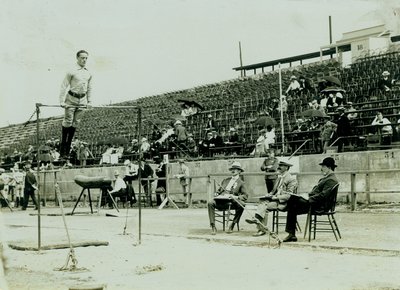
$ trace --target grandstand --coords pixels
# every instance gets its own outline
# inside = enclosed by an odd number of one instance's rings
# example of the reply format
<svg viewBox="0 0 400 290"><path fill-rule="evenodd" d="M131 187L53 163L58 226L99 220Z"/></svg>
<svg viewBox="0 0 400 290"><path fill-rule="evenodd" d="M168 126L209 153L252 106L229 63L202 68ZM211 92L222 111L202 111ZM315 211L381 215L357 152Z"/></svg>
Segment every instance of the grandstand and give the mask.
<svg viewBox="0 0 400 290"><path fill-rule="evenodd" d="M276 109L279 101L279 83L277 71L271 71L183 90L170 92L115 104L119 106L136 105L142 107L143 123L143 135L151 135L154 122L161 124L170 123L181 110L177 100L189 98L202 104L206 110L189 117L186 122L186 127L197 142L205 137L205 121L208 114L212 114L221 136L225 136L230 127L236 127L245 144L253 144L257 138L258 131L254 124L257 113L268 108L272 110L272 117L279 121L279 113ZM282 87L286 89L291 75L304 76L315 85L328 76L334 76L340 79L344 91L345 102L353 102L359 116L354 121L354 131L360 137L368 137L371 132L371 123L376 111L381 110L394 126L397 124L400 105L399 86L395 86L391 92L382 92L376 88L383 69L389 71L395 76L400 77L400 50L398 45L392 43L388 48L360 56L345 68L336 58L329 59L282 69ZM92 147L101 144L113 137L123 137L130 140L137 135L137 118L135 109L119 109L95 108L86 112L77 133L76 137L90 143ZM30 144L36 144L36 122L32 121L26 123L0 128L0 150L4 153L26 150ZM297 120L307 108L317 93L310 91L289 102L288 111L284 118L285 142L297 142L302 140L293 140L290 132ZM40 120L40 141L60 137L62 119L54 117ZM312 146L298 152L299 154L316 153ZM282 139L277 129L278 146ZM363 151L366 147L351 149ZM281 152L281 154L290 154L294 152ZM396 135L392 141L397 141Z"/></svg>

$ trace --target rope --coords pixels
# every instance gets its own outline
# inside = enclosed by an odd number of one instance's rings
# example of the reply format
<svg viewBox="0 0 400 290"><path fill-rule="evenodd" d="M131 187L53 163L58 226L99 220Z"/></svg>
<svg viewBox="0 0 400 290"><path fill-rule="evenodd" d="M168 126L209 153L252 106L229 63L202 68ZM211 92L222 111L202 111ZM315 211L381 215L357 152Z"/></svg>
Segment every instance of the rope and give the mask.
<svg viewBox="0 0 400 290"><path fill-rule="evenodd" d="M75 255L74 249L72 245L66 220L63 206L61 192L56 179L55 182L55 189L61 212L65 229L66 231L68 242L70 249L70 250L67 257L65 265L59 268L54 269L56 270L61 271L87 271L87 269L85 268L78 268L77 266L78 262ZM71 264L69 267L68 265L71 260Z"/></svg>

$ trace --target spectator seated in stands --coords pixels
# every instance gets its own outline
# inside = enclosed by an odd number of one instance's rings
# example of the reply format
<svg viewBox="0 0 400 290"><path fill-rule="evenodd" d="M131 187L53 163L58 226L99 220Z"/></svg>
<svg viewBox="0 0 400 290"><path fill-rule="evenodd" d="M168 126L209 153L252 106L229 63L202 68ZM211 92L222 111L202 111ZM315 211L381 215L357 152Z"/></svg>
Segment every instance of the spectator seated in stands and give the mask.
<svg viewBox="0 0 400 290"><path fill-rule="evenodd" d="M396 127L395 128L397 135L397 140L400 140L400 117L397 121Z"/></svg>
<svg viewBox="0 0 400 290"><path fill-rule="evenodd" d="M225 143L226 146L236 146L241 145L240 141L239 136L237 133L237 130L233 127L231 127L228 132L228 141L226 142ZM229 154L235 154L239 155L241 151L241 149L240 147L236 147L231 150L229 150Z"/></svg>
<svg viewBox="0 0 400 290"><path fill-rule="evenodd" d="M271 125L267 125L266 130L266 135L265 133L266 141L269 147L273 144L275 144L276 135L275 132L275 127L274 129Z"/></svg>
<svg viewBox="0 0 400 290"><path fill-rule="evenodd" d="M312 86L309 80L304 77L305 76L300 76L299 79L299 84L300 86L299 91L303 93L305 93L312 92L313 90Z"/></svg>
<svg viewBox="0 0 400 290"><path fill-rule="evenodd" d="M107 149L106 150L102 155L102 159L100 160L100 164L117 164L118 162L117 148L116 145L113 145L109 144Z"/></svg>
<svg viewBox="0 0 400 290"><path fill-rule="evenodd" d="M319 104L317 99L313 99L309 104L309 105L311 109L318 110L325 114L325 108L323 107Z"/></svg>
<svg viewBox="0 0 400 290"><path fill-rule="evenodd" d="M193 134L189 132L187 142L186 147L187 145L188 152L191 157L196 157L197 155L197 145L195 139L194 141Z"/></svg>
<svg viewBox="0 0 400 290"><path fill-rule="evenodd" d="M94 157L88 146L88 143L82 141L77 145L79 146L77 150L77 158L79 161L81 166L86 166L87 164L87 159L91 158L94 159Z"/></svg>
<svg viewBox="0 0 400 290"><path fill-rule="evenodd" d="M378 83L378 88L381 90L386 92L391 90L393 85L394 81L390 76L390 74L388 71L384 71L382 74L382 76Z"/></svg>
<svg viewBox="0 0 400 290"><path fill-rule="evenodd" d="M327 106L328 96L327 94L323 94L322 97L319 102L320 104L320 109L323 110L325 111L323 112L327 112Z"/></svg>
<svg viewBox="0 0 400 290"><path fill-rule="evenodd" d="M59 154L58 149L59 148L55 147L51 149L50 153L52 157L53 161L54 162L58 162L60 157L60 152Z"/></svg>
<svg viewBox="0 0 400 290"><path fill-rule="evenodd" d="M187 118L189 116L196 114L198 111L197 107L193 104L190 105L186 103L183 103L182 105L182 109L181 116L185 118Z"/></svg>
<svg viewBox="0 0 400 290"><path fill-rule="evenodd" d="M281 103L282 105L282 111L284 114L287 113L288 107L288 103L286 99L286 96L283 95L282 98L282 102L278 101L278 105L276 109L277 111L281 112Z"/></svg>
<svg viewBox="0 0 400 290"><path fill-rule="evenodd" d="M113 189L110 191L108 191L111 196L115 199L117 197L118 197L124 202L128 201L127 188L125 181L121 178L118 170L116 170L115 169L114 174L115 179ZM108 204L109 208L112 208L112 202L110 198L108 196Z"/></svg>
<svg viewBox="0 0 400 290"><path fill-rule="evenodd" d="M393 130L391 124L391 122L386 118L382 116L384 115L380 112L377 112L377 113L371 125L376 125L377 127L378 134L382 135L381 136L381 145L390 145L391 143L391 139L393 134Z"/></svg>
<svg viewBox="0 0 400 290"><path fill-rule="evenodd" d="M255 148L254 149L250 154L251 156L258 157L263 157L267 156L270 146L272 139L272 134L270 133L270 136L267 137L267 133L268 131L266 129L263 129L259 131L259 136L256 142ZM271 132L273 130L271 129L270 129L271 131L268 132Z"/></svg>
<svg viewBox="0 0 400 290"><path fill-rule="evenodd" d="M50 168L50 164L53 162L51 154L51 150L50 146L46 145L49 144L47 143L44 145L39 146L38 159L40 163L41 170L48 169Z"/></svg>
<svg viewBox="0 0 400 290"><path fill-rule="evenodd" d="M296 76L292 75L290 78L290 83L286 91L286 95L295 95L299 93L300 89L300 85L298 81Z"/></svg>
<svg viewBox="0 0 400 290"><path fill-rule="evenodd" d="M130 145L126 151L126 154L131 155L128 157L133 158L134 156L134 155L138 154L139 148L139 144L137 139L134 139L132 140Z"/></svg>
<svg viewBox="0 0 400 290"><path fill-rule="evenodd" d="M208 118L206 124L206 129L209 130L214 130L216 129L215 122L213 119L213 118L212 114L208 114L207 117Z"/></svg>
<svg viewBox="0 0 400 290"><path fill-rule="evenodd" d="M213 152L209 149L211 148L215 148L215 146L212 132L207 132L206 138L204 140L200 141L199 145L200 151L200 155L204 157L212 157Z"/></svg>
<svg viewBox="0 0 400 290"><path fill-rule="evenodd" d="M339 107L343 104L343 95L339 92L335 92L337 93L330 93L327 102L327 111L329 112L333 112Z"/></svg>
<svg viewBox="0 0 400 290"><path fill-rule="evenodd" d="M151 151L151 146L146 137L143 137L141 141L142 142L141 147L141 151L145 159L150 159Z"/></svg>
<svg viewBox="0 0 400 290"><path fill-rule="evenodd" d="M225 144L224 143L222 138L218 133L216 130L212 130L212 143L214 144L214 148L224 147ZM221 153L221 151L217 149L216 148L215 153Z"/></svg>
<svg viewBox="0 0 400 290"><path fill-rule="evenodd" d="M358 116L358 112L357 114L355 107L354 109L353 104L352 102L347 102L345 106L345 111L347 114L348 119L351 121L355 120Z"/></svg>
<svg viewBox="0 0 400 290"><path fill-rule="evenodd" d="M158 140L162 137L162 133L157 125L155 125L153 126L153 130L152 132L150 141L152 142L156 142Z"/></svg>

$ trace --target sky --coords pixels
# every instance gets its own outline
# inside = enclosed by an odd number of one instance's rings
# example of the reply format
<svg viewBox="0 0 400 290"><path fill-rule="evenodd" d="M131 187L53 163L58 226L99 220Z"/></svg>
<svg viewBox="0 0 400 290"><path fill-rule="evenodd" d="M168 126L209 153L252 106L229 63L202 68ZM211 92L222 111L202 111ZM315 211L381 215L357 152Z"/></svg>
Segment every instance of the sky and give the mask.
<svg viewBox="0 0 400 290"><path fill-rule="evenodd" d="M279 1L265 0L132 0L56 0L0 0L0 32L2 36L0 60L0 127L27 121L35 109L35 103L57 104L61 83L67 70L76 63L75 53L82 48L90 52L87 66L93 75L93 87L92 100L94 105L105 105L226 80L237 78L241 74L231 69L240 65L238 43L241 42L243 63L245 65L316 51L322 46L329 44L328 16L332 16L333 40L339 40L344 32L367 27L393 20L390 10L397 1L353 1L283 0ZM63 113L61 108L42 108L41 117L57 116Z"/></svg>

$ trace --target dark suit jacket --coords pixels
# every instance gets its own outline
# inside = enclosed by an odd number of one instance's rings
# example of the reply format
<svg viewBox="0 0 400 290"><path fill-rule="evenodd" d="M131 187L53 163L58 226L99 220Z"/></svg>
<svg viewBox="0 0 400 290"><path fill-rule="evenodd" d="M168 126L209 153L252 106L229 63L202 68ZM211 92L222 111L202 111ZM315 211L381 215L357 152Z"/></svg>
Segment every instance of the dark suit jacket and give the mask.
<svg viewBox="0 0 400 290"><path fill-rule="evenodd" d="M312 190L309 194L309 201L313 209L317 210L328 210L330 206L330 195L334 186L339 183L334 173L332 173L320 179L318 183Z"/></svg>
<svg viewBox="0 0 400 290"><path fill-rule="evenodd" d="M277 158L273 157L268 157L266 158L265 158L262 165L261 166L261 170L270 173L276 173L279 164L279 160ZM274 180L276 180L278 176L277 174L275 175L265 175L265 179Z"/></svg>
<svg viewBox="0 0 400 290"><path fill-rule="evenodd" d="M228 192L225 190L228 184L232 177L230 177L223 180L220 187L217 191L217 194L229 193L233 195L238 196L238 199L241 201L246 201L248 197L248 195L246 187L244 181L243 181L239 178L234 184L231 190Z"/></svg>
<svg viewBox="0 0 400 290"><path fill-rule="evenodd" d="M139 168L141 176L141 178L148 178L153 176L154 172L150 165L149 165L145 163L144 166L143 170L140 168ZM142 185L143 185L147 184L147 180L143 180L141 181Z"/></svg>
<svg viewBox="0 0 400 290"><path fill-rule="evenodd" d="M338 137L345 136L351 136L352 134L352 130L350 122L347 116L347 114L342 114L337 121L337 126L336 133Z"/></svg>

